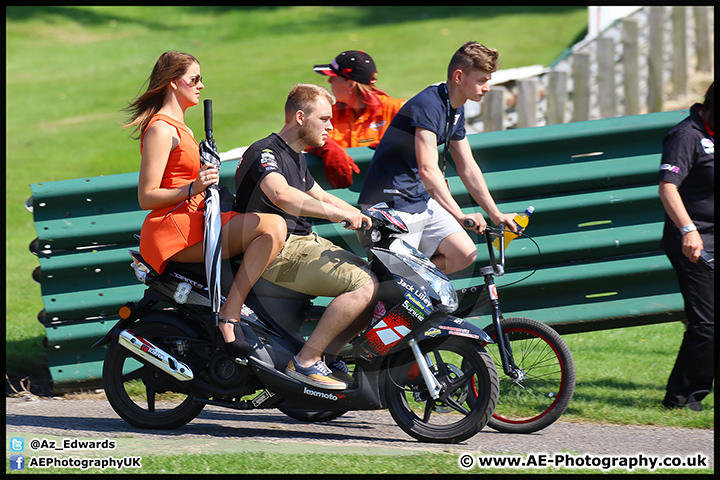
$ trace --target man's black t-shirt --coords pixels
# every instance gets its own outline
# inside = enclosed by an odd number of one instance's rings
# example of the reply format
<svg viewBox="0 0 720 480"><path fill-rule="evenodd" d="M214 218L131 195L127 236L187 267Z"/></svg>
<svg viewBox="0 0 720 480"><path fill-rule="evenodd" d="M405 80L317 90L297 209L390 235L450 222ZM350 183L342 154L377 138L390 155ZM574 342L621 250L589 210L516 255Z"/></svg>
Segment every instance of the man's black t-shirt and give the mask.
<svg viewBox="0 0 720 480"><path fill-rule="evenodd" d="M696 104L691 108L689 116L674 127L663 140L663 150L659 175L659 180L669 182L676 185L685 207L693 222L697 227L703 241L705 251L714 252L714 136L709 133L699 112L702 105ZM682 251L682 242L680 231L666 213L662 245L665 250Z"/></svg>
<svg viewBox="0 0 720 480"><path fill-rule="evenodd" d="M454 109L450 108L446 83L428 87L407 102L395 116L379 144L367 171L359 199L359 204L374 204L385 201L390 207L406 212L415 213L426 210L430 197L419 175L415 147L415 128L423 128L436 134L438 146L444 144L448 138L452 140L462 140L466 135L465 129L464 106Z"/></svg>
<svg viewBox="0 0 720 480"><path fill-rule="evenodd" d="M715 144L714 135L710 135L699 112L702 105L696 103L690 110L690 115L670 130L663 141L663 151L660 166L659 180L676 184L686 209L702 238L704 248L709 252L715 252ZM682 235L669 216L665 213L665 227L663 231L662 248L669 251L682 251Z"/></svg>
<svg viewBox="0 0 720 480"><path fill-rule="evenodd" d="M290 186L305 192L311 189L315 185L315 181L309 171L303 153L299 154L290 148L277 134L273 134L252 144L243 154L238 165L235 175L236 194L234 210L243 213L270 213L280 215L286 220L288 234L303 235L309 235L312 231L312 226L306 218L292 215L282 210L273 204L261 190L260 185L265 176L273 172L283 175Z"/></svg>

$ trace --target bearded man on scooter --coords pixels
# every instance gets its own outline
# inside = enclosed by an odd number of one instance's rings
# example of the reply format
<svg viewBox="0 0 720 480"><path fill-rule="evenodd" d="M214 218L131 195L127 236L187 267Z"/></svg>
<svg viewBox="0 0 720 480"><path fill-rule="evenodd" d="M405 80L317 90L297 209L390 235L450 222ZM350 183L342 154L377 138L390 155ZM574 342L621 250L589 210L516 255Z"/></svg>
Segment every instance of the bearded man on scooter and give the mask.
<svg viewBox="0 0 720 480"><path fill-rule="evenodd" d="M299 353L290 360L284 373L299 381L323 389L344 390L352 381L346 365L336 357L344 345L368 326L378 287L377 279L368 269L364 260L314 233L307 217L316 217L343 224L354 231L371 225L371 220L358 209L324 190L312 177L302 152L309 146L323 147L333 127L331 123L334 96L324 88L309 84L298 84L290 92L285 105L285 124L280 131L254 143L243 154L235 175L237 189L234 210L241 212L274 213L286 219L288 235L284 248L263 274L263 278L277 285L306 295L335 297L323 314L317 326Z"/></svg>

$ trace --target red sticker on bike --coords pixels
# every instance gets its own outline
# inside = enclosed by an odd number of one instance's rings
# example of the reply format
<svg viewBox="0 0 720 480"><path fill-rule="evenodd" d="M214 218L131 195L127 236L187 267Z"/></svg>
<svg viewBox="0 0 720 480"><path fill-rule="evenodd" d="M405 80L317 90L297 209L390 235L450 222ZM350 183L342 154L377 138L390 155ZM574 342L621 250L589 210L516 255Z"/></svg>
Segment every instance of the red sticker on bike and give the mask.
<svg viewBox="0 0 720 480"><path fill-rule="evenodd" d="M399 305L383 317L363 338L360 347L361 356L369 360L379 355L385 355L405 336L410 332L412 328L421 322L412 316L400 305Z"/></svg>
<svg viewBox="0 0 720 480"><path fill-rule="evenodd" d="M496 286L494 284L489 286L489 295L492 300L496 300L498 299L498 295Z"/></svg>

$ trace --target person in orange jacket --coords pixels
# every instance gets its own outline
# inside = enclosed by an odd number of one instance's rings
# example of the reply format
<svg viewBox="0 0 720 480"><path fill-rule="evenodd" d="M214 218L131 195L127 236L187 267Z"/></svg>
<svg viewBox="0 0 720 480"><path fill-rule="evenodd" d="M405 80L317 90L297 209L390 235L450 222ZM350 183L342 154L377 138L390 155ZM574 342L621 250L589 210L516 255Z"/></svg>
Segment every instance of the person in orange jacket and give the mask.
<svg viewBox="0 0 720 480"><path fill-rule="evenodd" d="M333 129L330 133L330 137L323 147L309 147L306 151L320 157L325 164L324 173L332 188L345 188L353 184L353 173L360 174L360 169L344 149L365 146L375 149L389 125L392 119L404 104L405 100L390 97L376 86L377 72L375 64L370 55L363 51L351 50L340 53L330 64L314 65L314 71L319 74L328 76L336 102L333 106Z"/></svg>

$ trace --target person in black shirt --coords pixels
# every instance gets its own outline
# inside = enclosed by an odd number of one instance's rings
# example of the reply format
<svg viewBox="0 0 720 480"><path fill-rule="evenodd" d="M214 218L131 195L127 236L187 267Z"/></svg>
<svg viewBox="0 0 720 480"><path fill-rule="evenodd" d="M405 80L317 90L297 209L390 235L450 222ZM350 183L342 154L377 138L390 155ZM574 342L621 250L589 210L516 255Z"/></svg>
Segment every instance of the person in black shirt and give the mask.
<svg viewBox="0 0 720 480"><path fill-rule="evenodd" d="M708 394L712 386L717 359L714 353L714 271L698 261L703 250L714 258L714 81L709 88L703 105L695 104L690 110L690 115L671 130L664 139L659 178L659 194L666 212L664 229L661 244L676 272L685 307L686 319L686 329L676 362L669 378L663 405L668 408L688 408L692 410L702 410L701 400Z"/></svg>
<svg viewBox="0 0 720 480"><path fill-rule="evenodd" d="M481 213L465 214L453 198L444 177L446 157L451 154L459 176L475 201L490 217L495 224L504 223L507 228L517 231L514 219L516 213L504 214L500 212L491 195L465 135L464 103L468 100L479 101L490 89L489 80L498 67L498 52L476 42L467 42L456 51L449 64L446 82L428 87L406 103L397 114L379 144L366 173L359 200L362 206L383 202L399 211L410 232L400 237L429 257L444 273L452 273L471 265L477 256L476 245L462 227L465 220L472 220L475 226L470 229L482 234L487 224ZM441 167L438 146L444 144Z"/></svg>
<svg viewBox="0 0 720 480"><path fill-rule="evenodd" d="M312 334L301 350L289 363L284 373L298 380L320 388L340 390L347 388L346 381L350 381L346 364L336 357L342 347L368 325L372 301L377 290L377 280L370 272L364 260L313 233L307 216L321 218L336 222L348 221L350 229L356 230L371 225L371 219L354 207L326 191L316 183L308 169L303 152L309 146L323 146L331 129L333 95L327 90L316 85L298 84L290 91L285 107L285 124L281 131L252 144L243 154L235 174L236 188L235 210L242 212L274 213L282 216L287 222L288 237L282 250L263 275L266 280L298 292L315 296L336 297L328 306Z"/></svg>

